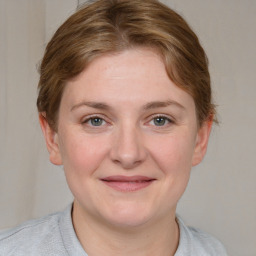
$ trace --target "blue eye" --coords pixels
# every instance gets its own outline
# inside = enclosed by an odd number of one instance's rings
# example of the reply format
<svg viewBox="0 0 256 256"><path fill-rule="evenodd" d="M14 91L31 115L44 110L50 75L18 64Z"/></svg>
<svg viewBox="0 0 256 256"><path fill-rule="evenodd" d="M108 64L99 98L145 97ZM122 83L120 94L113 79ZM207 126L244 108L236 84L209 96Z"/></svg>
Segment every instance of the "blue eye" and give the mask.
<svg viewBox="0 0 256 256"><path fill-rule="evenodd" d="M100 126L104 124L105 122L102 118L96 117L92 118L91 118L86 121L88 123L92 126Z"/></svg>
<svg viewBox="0 0 256 256"><path fill-rule="evenodd" d="M164 126L170 123L172 121L168 118L163 116L159 116L154 118L153 118L151 122L153 122L153 125L158 126Z"/></svg>

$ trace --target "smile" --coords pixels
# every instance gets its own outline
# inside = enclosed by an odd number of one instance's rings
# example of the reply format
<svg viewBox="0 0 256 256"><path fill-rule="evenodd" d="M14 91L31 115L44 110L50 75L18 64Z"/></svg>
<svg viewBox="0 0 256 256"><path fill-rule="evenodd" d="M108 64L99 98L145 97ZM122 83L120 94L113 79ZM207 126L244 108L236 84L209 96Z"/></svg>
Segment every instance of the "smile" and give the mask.
<svg viewBox="0 0 256 256"><path fill-rule="evenodd" d="M110 187L118 191L125 192L131 192L135 191L148 187L152 182L156 180L152 178L144 176L110 176L102 179L100 180L105 184Z"/></svg>

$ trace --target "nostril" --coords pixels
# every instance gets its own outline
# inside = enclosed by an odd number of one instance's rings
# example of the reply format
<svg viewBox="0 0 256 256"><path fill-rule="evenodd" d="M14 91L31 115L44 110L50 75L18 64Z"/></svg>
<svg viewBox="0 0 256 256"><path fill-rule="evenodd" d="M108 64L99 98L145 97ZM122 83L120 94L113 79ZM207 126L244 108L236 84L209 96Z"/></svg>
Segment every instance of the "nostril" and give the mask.
<svg viewBox="0 0 256 256"><path fill-rule="evenodd" d="M141 163L138 161L126 161L128 160L124 161L123 159L121 160L114 160L114 163L118 165L122 166L123 169L130 169L135 167L139 165Z"/></svg>
<svg viewBox="0 0 256 256"><path fill-rule="evenodd" d="M142 163L145 159L147 154L146 153L142 139L141 134L138 134L138 130L137 132L134 127L128 127L131 125L127 124L121 127L115 135L117 137L113 138L113 143L110 152L110 156L112 161L116 164L118 164L122 166L122 168L126 169L130 169L135 167Z"/></svg>

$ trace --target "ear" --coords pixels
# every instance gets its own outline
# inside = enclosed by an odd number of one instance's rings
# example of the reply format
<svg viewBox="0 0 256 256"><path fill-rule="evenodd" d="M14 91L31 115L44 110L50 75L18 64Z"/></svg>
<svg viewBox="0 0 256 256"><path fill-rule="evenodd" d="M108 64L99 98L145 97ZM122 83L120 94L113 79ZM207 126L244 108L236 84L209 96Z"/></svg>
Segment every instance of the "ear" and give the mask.
<svg viewBox="0 0 256 256"><path fill-rule="evenodd" d="M211 117L210 119L204 122L199 129L197 133L196 143L193 156L192 163L193 166L198 165L203 159L206 153L207 149L208 142L212 126L213 121Z"/></svg>
<svg viewBox="0 0 256 256"><path fill-rule="evenodd" d="M46 118L44 113L40 113L39 116L39 120L42 131L43 132L46 143L47 148L49 153L49 158L52 163L56 165L62 165L62 160L59 148L58 138L58 134L51 128Z"/></svg>

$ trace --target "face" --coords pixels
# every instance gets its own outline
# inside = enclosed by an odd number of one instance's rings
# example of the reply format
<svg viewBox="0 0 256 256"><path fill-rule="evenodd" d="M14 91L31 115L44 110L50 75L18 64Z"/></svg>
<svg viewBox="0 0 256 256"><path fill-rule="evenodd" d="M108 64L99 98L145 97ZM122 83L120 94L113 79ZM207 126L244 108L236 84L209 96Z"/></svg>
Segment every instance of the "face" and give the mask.
<svg viewBox="0 0 256 256"><path fill-rule="evenodd" d="M59 109L58 132L54 132L43 118L40 119L50 155L50 159L54 164L63 165L68 184L75 198L75 205L80 213L86 216L90 216L99 222L119 226L138 226L148 223L156 223L161 219L169 218L175 215L176 204L185 190L189 179L191 167L201 161L205 153L211 124L204 124L198 129L194 101L191 96L176 86L169 78L166 72L164 64L159 56L150 49L132 49L118 54L102 56L96 59L76 78L68 82L64 91Z"/></svg>

